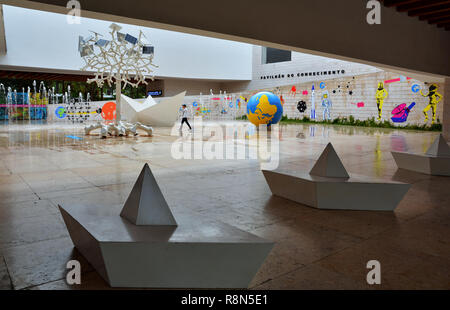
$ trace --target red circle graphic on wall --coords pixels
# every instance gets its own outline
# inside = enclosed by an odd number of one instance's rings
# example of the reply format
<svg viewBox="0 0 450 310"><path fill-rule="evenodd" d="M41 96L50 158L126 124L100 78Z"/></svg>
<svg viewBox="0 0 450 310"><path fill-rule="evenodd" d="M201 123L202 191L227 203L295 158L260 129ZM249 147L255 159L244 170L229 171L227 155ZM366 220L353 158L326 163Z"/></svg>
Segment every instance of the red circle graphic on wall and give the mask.
<svg viewBox="0 0 450 310"><path fill-rule="evenodd" d="M108 102L103 105L101 115L104 120L108 121L112 121L116 119L116 103L111 101L109 102Z"/></svg>

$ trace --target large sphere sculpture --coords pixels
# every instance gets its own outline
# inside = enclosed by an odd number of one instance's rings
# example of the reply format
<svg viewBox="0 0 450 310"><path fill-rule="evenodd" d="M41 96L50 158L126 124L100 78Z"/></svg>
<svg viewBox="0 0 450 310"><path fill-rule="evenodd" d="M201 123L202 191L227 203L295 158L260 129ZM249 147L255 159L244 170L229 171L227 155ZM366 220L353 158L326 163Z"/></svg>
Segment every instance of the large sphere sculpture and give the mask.
<svg viewBox="0 0 450 310"><path fill-rule="evenodd" d="M270 92L259 92L251 97L247 104L247 116L250 122L256 126L264 124L270 125L278 123L280 121L283 114L283 108L279 97Z"/></svg>

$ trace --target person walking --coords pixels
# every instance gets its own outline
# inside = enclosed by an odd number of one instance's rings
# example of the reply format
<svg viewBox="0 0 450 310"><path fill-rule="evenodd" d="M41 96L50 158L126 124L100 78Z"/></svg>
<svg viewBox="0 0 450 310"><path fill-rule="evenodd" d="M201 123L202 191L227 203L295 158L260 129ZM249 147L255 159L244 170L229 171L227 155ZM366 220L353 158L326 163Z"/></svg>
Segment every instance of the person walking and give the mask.
<svg viewBox="0 0 450 310"><path fill-rule="evenodd" d="M183 124L186 123L189 128L189 130L193 130L192 129L188 121L188 112L186 104L183 104L182 107L182 112L181 110L182 115L182 119L180 127L180 130L182 130Z"/></svg>

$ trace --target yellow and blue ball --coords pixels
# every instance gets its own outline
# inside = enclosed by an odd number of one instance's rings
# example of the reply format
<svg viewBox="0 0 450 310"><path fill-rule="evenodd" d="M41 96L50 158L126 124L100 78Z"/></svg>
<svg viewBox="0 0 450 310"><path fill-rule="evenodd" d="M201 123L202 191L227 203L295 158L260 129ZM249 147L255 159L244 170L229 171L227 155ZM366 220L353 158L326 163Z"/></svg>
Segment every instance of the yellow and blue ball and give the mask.
<svg viewBox="0 0 450 310"><path fill-rule="evenodd" d="M283 113L283 108L279 97L270 92L259 92L251 97L247 104L247 116L250 122L256 126L265 124L270 125L277 124L281 120Z"/></svg>

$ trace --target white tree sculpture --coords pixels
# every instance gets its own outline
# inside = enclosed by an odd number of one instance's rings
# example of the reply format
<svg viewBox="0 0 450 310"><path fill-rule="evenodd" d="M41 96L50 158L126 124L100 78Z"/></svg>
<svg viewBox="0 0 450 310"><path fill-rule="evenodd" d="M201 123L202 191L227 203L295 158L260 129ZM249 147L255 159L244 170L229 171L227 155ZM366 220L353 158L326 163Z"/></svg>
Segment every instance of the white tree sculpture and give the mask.
<svg viewBox="0 0 450 310"><path fill-rule="evenodd" d="M102 39L102 35L96 32L90 31L94 34L87 38L79 37L79 44L78 48L81 56L85 62L85 66L80 70L87 71L95 71L95 77L86 81L89 83L95 82L101 88L105 82L110 86L115 83L116 87L116 119L115 124L118 125L121 120L121 106L120 101L121 93L121 89L129 85L136 88L140 83L147 84L146 78L154 80L151 67L158 67L153 63L154 51L154 46L147 44L145 36L141 30L137 38L127 33L120 33L121 27L113 22L109 27L111 30L109 33L111 37L110 40Z"/></svg>

